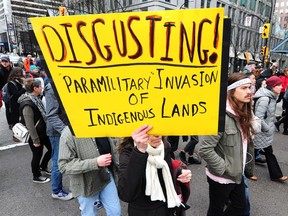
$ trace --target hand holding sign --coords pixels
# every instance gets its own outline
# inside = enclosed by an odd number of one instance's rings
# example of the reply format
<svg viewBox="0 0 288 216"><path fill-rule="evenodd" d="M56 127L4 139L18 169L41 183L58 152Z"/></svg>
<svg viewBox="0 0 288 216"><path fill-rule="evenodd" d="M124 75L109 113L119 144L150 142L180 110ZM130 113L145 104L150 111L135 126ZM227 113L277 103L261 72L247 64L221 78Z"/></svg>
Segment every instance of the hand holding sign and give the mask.
<svg viewBox="0 0 288 216"><path fill-rule="evenodd" d="M141 152L145 153L147 148L149 137L149 135L147 134L152 128L152 126L146 125L140 127L132 133L132 137L135 143L136 143L137 149Z"/></svg>

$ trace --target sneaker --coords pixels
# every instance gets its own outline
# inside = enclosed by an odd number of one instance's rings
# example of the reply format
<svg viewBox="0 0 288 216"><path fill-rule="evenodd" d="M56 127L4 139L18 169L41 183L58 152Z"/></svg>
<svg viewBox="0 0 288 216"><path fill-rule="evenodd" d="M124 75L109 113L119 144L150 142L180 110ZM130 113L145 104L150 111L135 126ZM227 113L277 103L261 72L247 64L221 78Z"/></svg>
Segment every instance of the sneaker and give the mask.
<svg viewBox="0 0 288 216"><path fill-rule="evenodd" d="M255 159L255 163L262 163L260 164L266 163L266 159L260 157L260 158Z"/></svg>
<svg viewBox="0 0 288 216"><path fill-rule="evenodd" d="M46 183L50 181L50 178L44 177L45 176L40 176L38 177L34 177L33 180L34 183Z"/></svg>
<svg viewBox="0 0 288 216"><path fill-rule="evenodd" d="M183 163L187 165L186 153L182 151L179 153L179 155L180 159Z"/></svg>
<svg viewBox="0 0 288 216"><path fill-rule="evenodd" d="M56 194L52 193L52 198L61 200L66 201L73 199L73 196L71 192L68 193L63 190L60 190L60 192Z"/></svg>
<svg viewBox="0 0 288 216"><path fill-rule="evenodd" d="M49 170L46 168L47 169L40 168L40 172L41 172L47 175L51 175L51 170Z"/></svg>
<svg viewBox="0 0 288 216"><path fill-rule="evenodd" d="M101 201L100 200L96 200L94 204L97 208L97 210L98 210L104 207Z"/></svg>
<svg viewBox="0 0 288 216"><path fill-rule="evenodd" d="M199 160L193 157L189 157L188 160L188 164L201 164L201 160Z"/></svg>

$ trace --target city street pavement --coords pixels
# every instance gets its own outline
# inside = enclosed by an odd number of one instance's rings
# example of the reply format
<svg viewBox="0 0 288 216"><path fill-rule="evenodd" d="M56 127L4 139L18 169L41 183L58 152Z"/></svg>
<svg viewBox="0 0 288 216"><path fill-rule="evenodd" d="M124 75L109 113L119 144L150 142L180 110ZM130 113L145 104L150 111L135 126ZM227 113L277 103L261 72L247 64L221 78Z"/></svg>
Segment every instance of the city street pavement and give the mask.
<svg viewBox="0 0 288 216"><path fill-rule="evenodd" d="M55 200L51 198L51 183L41 184L36 184L32 182L32 177L30 165L31 157L31 153L28 145L16 146L12 139L12 133L8 128L5 116L5 109L1 107L0 112L0 206L0 216L69 216L76 216L80 215L79 206L76 199L69 201L65 201ZM255 175L259 176L257 183L248 179L251 208L251 216L286 216L288 211L288 182L284 183L272 182L269 177L267 165L256 165ZM191 183L191 195L189 201L191 207L187 212L187 216L205 216L209 204L208 191L208 186L204 170L206 164L203 160L201 165L190 165L189 167L192 171L193 175ZM284 175L288 175L288 137L276 131L275 138L274 151ZM64 175L64 187L68 190L69 182L68 177ZM127 205L122 202L123 216L127 216ZM106 215L102 209L99 216ZM179 148L182 149L185 143L182 143ZM280 106L278 104L278 112ZM198 147L196 145L196 153Z"/></svg>

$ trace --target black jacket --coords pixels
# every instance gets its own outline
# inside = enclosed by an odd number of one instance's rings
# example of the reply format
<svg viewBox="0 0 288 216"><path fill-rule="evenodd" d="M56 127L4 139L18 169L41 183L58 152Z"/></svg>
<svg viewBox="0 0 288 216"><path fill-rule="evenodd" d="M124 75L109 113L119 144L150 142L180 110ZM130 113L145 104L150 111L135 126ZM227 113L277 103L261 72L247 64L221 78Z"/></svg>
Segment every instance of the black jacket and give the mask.
<svg viewBox="0 0 288 216"><path fill-rule="evenodd" d="M12 69L12 68L11 66L9 70L8 70L1 65L0 66L0 91L7 82L9 76Z"/></svg>
<svg viewBox="0 0 288 216"><path fill-rule="evenodd" d="M148 154L138 151L135 147L131 138L131 145L123 149L119 156L119 171L118 192L120 199L124 201L129 203L130 215L135 215L131 213L131 209L135 209L140 210L143 215L149 216L146 212L163 206L168 209L167 204L161 201L151 201L150 197L145 195L146 181L145 173ZM165 158L164 158L168 165L172 175L172 163L170 155L170 151L169 146L165 146ZM165 195L166 191L161 169L157 171L162 188ZM159 216L163 216L161 215L156 215ZM140 216L139 214L136 216Z"/></svg>

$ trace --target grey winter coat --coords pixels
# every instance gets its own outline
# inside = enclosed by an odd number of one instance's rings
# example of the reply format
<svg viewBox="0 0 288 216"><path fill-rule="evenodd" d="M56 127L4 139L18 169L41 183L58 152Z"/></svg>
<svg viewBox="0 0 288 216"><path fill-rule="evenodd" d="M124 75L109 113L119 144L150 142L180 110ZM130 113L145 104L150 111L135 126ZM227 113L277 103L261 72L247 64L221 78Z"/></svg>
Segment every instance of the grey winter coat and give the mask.
<svg viewBox="0 0 288 216"><path fill-rule="evenodd" d="M60 137L62 131L68 123L68 121L65 114L61 109L59 105L58 101L53 91L52 87L50 83L48 83L45 87L46 108L46 114L47 120L46 125L47 123L47 128L46 132L48 136L56 136Z"/></svg>
<svg viewBox="0 0 288 216"><path fill-rule="evenodd" d="M265 148L272 145L273 141L273 138L275 130L274 122L276 107L276 102L277 96L270 90L266 88L261 88L255 93L254 98L258 98L255 104L254 103L255 109L255 116L259 117L261 120L261 132L256 134L254 140L254 144L256 149Z"/></svg>

